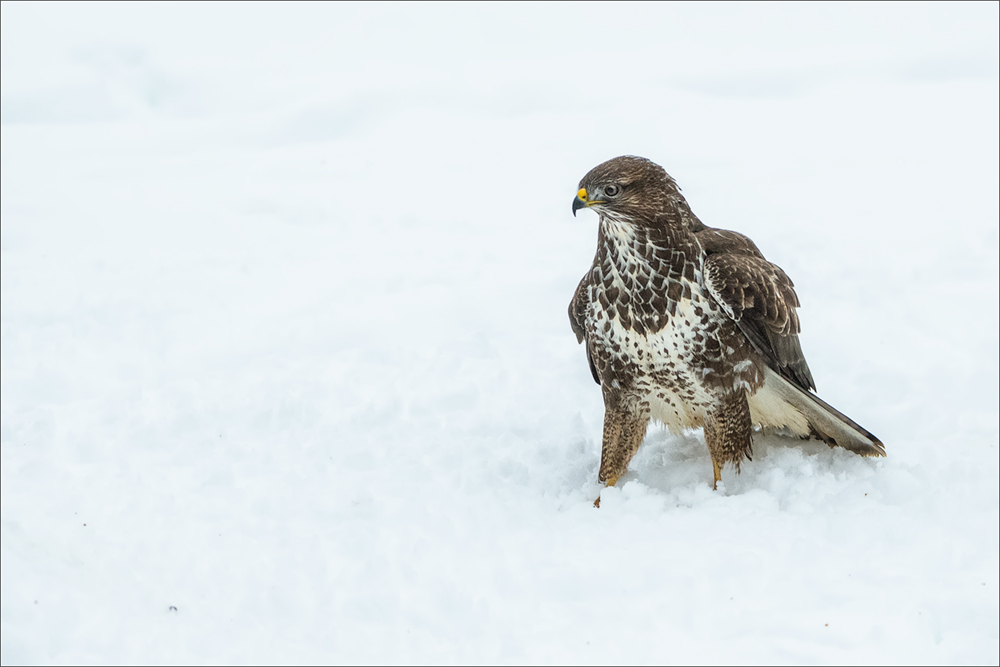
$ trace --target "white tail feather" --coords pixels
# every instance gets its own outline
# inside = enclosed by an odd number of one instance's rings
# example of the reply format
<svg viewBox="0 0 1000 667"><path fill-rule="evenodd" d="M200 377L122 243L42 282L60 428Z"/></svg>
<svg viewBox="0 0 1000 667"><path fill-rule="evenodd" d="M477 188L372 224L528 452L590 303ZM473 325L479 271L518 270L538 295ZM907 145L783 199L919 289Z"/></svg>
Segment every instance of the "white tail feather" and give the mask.
<svg viewBox="0 0 1000 667"><path fill-rule="evenodd" d="M831 406L814 394L804 391L768 368L765 372L765 387L761 390L775 394L805 417L815 436L831 445L836 445L865 456L885 456L884 446L879 439L845 415ZM774 426L786 426L783 424L774 424Z"/></svg>

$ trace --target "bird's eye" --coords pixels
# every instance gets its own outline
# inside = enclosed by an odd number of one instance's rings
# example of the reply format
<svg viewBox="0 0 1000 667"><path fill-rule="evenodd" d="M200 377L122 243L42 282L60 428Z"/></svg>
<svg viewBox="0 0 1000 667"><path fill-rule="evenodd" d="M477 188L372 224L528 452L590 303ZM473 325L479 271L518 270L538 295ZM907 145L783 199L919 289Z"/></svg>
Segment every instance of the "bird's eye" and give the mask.
<svg viewBox="0 0 1000 667"><path fill-rule="evenodd" d="M614 197L619 194L621 189L618 185L613 184L608 186L604 189L604 194L609 197Z"/></svg>

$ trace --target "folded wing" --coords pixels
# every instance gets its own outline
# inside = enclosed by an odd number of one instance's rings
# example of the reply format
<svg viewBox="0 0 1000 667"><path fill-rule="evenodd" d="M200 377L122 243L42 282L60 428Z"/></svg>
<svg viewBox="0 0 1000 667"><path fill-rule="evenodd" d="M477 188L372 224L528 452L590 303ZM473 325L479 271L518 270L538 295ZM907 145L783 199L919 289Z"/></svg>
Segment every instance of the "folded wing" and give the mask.
<svg viewBox="0 0 1000 667"><path fill-rule="evenodd" d="M805 391L815 390L815 383L801 349L798 337L800 326L796 312L799 302L792 282L781 268L767 261L749 238L729 230L706 229L696 234L706 253L704 268L705 283L709 293L735 321L771 369Z"/></svg>
<svg viewBox="0 0 1000 667"><path fill-rule="evenodd" d="M800 326L796 312L799 302L792 282L781 268L767 261L749 238L735 232L706 228L696 234L706 253L704 266L705 284L709 293L736 322L768 366L764 386L759 392L777 398L803 416L808 423L808 435L866 456L885 456L884 445L878 438L814 394L815 385L798 340Z"/></svg>

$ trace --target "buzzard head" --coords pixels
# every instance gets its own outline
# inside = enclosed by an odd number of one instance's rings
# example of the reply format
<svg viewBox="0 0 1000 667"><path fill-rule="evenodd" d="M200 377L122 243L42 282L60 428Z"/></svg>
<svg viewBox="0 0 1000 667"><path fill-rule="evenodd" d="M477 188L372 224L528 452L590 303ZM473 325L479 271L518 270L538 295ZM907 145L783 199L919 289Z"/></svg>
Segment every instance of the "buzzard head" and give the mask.
<svg viewBox="0 0 1000 667"><path fill-rule="evenodd" d="M602 216L622 218L634 221L645 220L651 222L660 213L675 206L678 198L683 199L675 182L662 167L645 158L633 156L620 156L605 162L592 169L580 182L578 191L572 205L573 215L581 208L592 208Z"/></svg>

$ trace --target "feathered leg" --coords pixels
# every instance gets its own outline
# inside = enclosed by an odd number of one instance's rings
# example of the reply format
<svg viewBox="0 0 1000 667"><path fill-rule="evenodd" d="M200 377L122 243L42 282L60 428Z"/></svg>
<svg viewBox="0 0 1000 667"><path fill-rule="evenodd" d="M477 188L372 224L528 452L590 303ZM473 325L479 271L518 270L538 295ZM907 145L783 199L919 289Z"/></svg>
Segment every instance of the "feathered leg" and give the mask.
<svg viewBox="0 0 1000 667"><path fill-rule="evenodd" d="M608 486L614 486L627 469L629 463L643 441L649 421L649 414L637 415L615 402L606 402L601 459L598 480ZM600 496L594 502L595 507L600 507Z"/></svg>
<svg viewBox="0 0 1000 667"><path fill-rule="evenodd" d="M712 458L714 477L713 489L717 489L717 485L721 478L721 470L726 463L732 463L738 473L743 459L752 460L752 423L746 391L736 391L725 396L712 414L705 419L704 430L705 440Z"/></svg>

